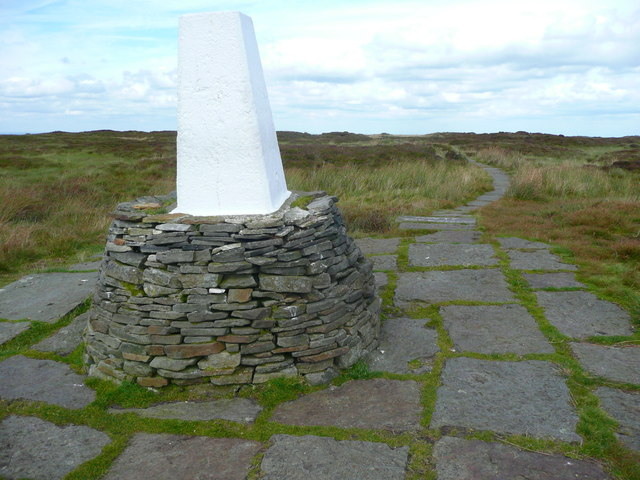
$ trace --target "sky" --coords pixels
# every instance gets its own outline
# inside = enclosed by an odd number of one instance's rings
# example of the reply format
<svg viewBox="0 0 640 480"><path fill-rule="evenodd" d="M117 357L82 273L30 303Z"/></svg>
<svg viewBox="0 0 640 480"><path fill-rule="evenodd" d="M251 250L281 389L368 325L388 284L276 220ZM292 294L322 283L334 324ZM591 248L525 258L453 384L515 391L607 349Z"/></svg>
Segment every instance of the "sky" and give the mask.
<svg viewBox="0 0 640 480"><path fill-rule="evenodd" d="M421 134L440 132L474 132L523 131L559 134L615 137L640 134L640 2L636 0L479 0L379 0L269 0L255 1L189 0L0 0L0 133L35 133L52 131L123 130L176 130L178 16L186 13L234 10L248 14L253 20L276 129L310 132L348 131L362 133Z"/></svg>

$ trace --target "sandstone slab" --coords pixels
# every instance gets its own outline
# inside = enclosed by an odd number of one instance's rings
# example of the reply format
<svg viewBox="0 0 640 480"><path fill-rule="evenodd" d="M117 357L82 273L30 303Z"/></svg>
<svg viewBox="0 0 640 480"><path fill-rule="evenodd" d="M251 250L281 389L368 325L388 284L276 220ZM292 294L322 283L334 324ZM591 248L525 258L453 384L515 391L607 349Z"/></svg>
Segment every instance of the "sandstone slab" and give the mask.
<svg viewBox="0 0 640 480"><path fill-rule="evenodd" d="M138 433L134 435L125 451L117 459L103 480L165 480L186 479L209 480L244 480L250 468L252 459L259 451L261 444L254 441L232 438L191 437L179 435Z"/></svg>
<svg viewBox="0 0 640 480"><path fill-rule="evenodd" d="M44 339L40 342L32 347L33 349L48 352L53 352L63 356L70 354L82 341L82 333L87 325L88 319L88 313L84 313L75 318L70 324L62 328L52 335Z"/></svg>
<svg viewBox="0 0 640 480"><path fill-rule="evenodd" d="M400 238L363 238L355 240L356 245L359 247L363 254L395 254L400 243Z"/></svg>
<svg viewBox="0 0 640 480"><path fill-rule="evenodd" d="M95 392L83 384L84 377L73 372L67 365L49 360L37 360L20 355L16 355L0 363L0 397L7 399L24 399L49 403L72 409L78 409L84 407L95 399Z"/></svg>
<svg viewBox="0 0 640 480"><path fill-rule="evenodd" d="M600 387L593 392L599 397L603 409L620 424L616 434L619 440L629 448L640 451L640 393L636 392L626 392L621 390L605 387Z"/></svg>
<svg viewBox="0 0 640 480"><path fill-rule="evenodd" d="M438 476L438 480L493 480L516 479L539 480L604 480L612 478L603 471L602 467L596 463L574 459L554 454L543 454L526 451L499 443L494 443L451 437L443 437L435 444L433 452Z"/></svg>
<svg viewBox="0 0 640 480"><path fill-rule="evenodd" d="M395 271L398 269L397 264L397 255L376 255L368 258L372 261L374 270L379 271Z"/></svg>
<svg viewBox="0 0 640 480"><path fill-rule="evenodd" d="M218 419L244 423L253 422L261 411L262 407L252 400L244 398L228 398L202 402L175 402L156 405L146 408L110 409L109 413L135 413L145 418L176 419L191 421L206 421Z"/></svg>
<svg viewBox="0 0 640 480"><path fill-rule="evenodd" d="M551 248L551 245L541 242L533 241L520 238L516 237L498 237L497 240L503 249L511 250L512 249L547 249Z"/></svg>
<svg viewBox="0 0 640 480"><path fill-rule="evenodd" d="M399 273L395 298L400 304L415 301L433 303L459 300L489 302L509 302L515 300L501 272L495 269L488 269L478 270L467 269L463 270L418 272Z"/></svg>
<svg viewBox="0 0 640 480"><path fill-rule="evenodd" d="M9 322L0 322L0 345L6 343L25 331L28 330L31 324L30 322L21 322L17 323Z"/></svg>
<svg viewBox="0 0 640 480"><path fill-rule="evenodd" d="M421 267L446 266L488 266L497 264L498 260L494 255L494 251L492 245L470 244L422 244L418 243L409 245L409 265Z"/></svg>
<svg viewBox="0 0 640 480"><path fill-rule="evenodd" d="M522 274L525 279L533 289L552 288L559 288L576 287L580 288L585 287L585 285L575 280L575 274L568 272L558 272L556 273L528 274L529 273Z"/></svg>
<svg viewBox="0 0 640 480"><path fill-rule="evenodd" d="M306 395L277 407L272 416L271 421L280 423L296 425L312 425L335 426L343 428L360 428L399 431L418 430L421 410L420 399L420 388L417 382L380 379L350 381L338 387L333 387Z"/></svg>
<svg viewBox="0 0 640 480"><path fill-rule="evenodd" d="M442 307L440 311L444 321L444 325L452 340L456 351L468 351L487 354L499 354L514 353L520 355L531 353L554 353L554 349L538 328L536 321L523 306L513 304L497 306L493 305L467 306L454 305Z"/></svg>
<svg viewBox="0 0 640 480"><path fill-rule="evenodd" d="M404 479L408 460L408 447L391 448L387 444L358 441L337 441L331 438L308 435L304 436L274 435L271 439L272 445L265 453L261 466L264 480L306 480L310 479L319 480L400 480Z"/></svg>
<svg viewBox="0 0 640 480"><path fill-rule="evenodd" d="M418 374L431 370L430 360L439 350L437 346L437 332L433 329L425 328L426 319L398 318L400 319L387 319L382 325L379 347L367 357L371 371L384 371L392 373L403 374L413 373ZM412 369L408 363L417 360L419 364Z"/></svg>
<svg viewBox="0 0 640 480"><path fill-rule="evenodd" d="M598 335L630 335L634 332L631 327L629 314L617 305L613 303L599 299L591 293L582 291L550 292L536 292L538 302L544 309L547 320L557 328L562 334L575 338L585 338Z"/></svg>
<svg viewBox="0 0 640 480"><path fill-rule="evenodd" d="M571 405L569 392L563 380L550 363L536 360L517 362L492 361L467 358L453 358L446 361L437 395L436 407L431 422L431 428L450 427L459 427L493 431L498 433L526 435L578 443L582 439L575 432L578 417Z"/></svg>
<svg viewBox="0 0 640 480"><path fill-rule="evenodd" d="M572 351L584 368L594 375L606 378L610 380L626 383L640 384L640 346L635 345L624 347L616 347L584 343L569 343Z"/></svg>
<svg viewBox="0 0 640 480"><path fill-rule="evenodd" d="M103 447L110 442L109 435L85 426L69 425L61 426L33 417L12 416L4 419L0 425L0 477L10 479L28 478L42 480L59 480L81 464L99 455Z"/></svg>
<svg viewBox="0 0 640 480"><path fill-rule="evenodd" d="M12 320L27 319L53 323L79 305L91 294L99 276L98 272L84 272L80 273L54 273L29 275L0 289L0 318Z"/></svg>
<svg viewBox="0 0 640 480"><path fill-rule="evenodd" d="M519 270L577 270L577 266L571 264L563 263L559 257L545 250L524 251L516 250L506 250L510 260L511 268Z"/></svg>
<svg viewBox="0 0 640 480"><path fill-rule="evenodd" d="M427 243L463 243L468 244L477 242L481 236L481 232L473 230L463 231L452 230L448 231L440 231L430 234L415 237L416 242Z"/></svg>

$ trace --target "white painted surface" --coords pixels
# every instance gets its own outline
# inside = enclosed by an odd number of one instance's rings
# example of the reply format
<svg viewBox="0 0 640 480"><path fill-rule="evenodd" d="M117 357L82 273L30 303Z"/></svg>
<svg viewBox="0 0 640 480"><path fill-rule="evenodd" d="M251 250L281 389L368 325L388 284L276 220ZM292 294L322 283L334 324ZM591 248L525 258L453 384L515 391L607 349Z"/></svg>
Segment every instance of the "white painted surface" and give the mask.
<svg viewBox="0 0 640 480"><path fill-rule="evenodd" d="M287 189L252 22L250 18L238 12L216 12L180 16L178 87L177 190L177 208L173 211L195 215L219 215L264 214L277 210L291 194Z"/></svg>

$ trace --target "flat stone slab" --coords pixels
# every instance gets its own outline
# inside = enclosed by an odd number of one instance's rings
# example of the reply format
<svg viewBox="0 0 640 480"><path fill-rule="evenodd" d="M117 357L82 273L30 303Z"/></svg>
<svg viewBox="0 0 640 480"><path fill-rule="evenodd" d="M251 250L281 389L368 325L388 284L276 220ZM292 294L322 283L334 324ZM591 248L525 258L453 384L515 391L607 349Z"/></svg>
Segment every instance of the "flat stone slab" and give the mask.
<svg viewBox="0 0 640 480"><path fill-rule="evenodd" d="M53 323L77 306L89 297L97 281L99 272L84 272L82 273L54 273L29 275L0 289L0 318L12 320L27 319Z"/></svg>
<svg viewBox="0 0 640 480"><path fill-rule="evenodd" d="M575 274L567 272L559 272L555 273L550 273L534 274L524 273L523 276L529 284L531 288L535 289L550 288L585 287L585 285L575 280Z"/></svg>
<svg viewBox="0 0 640 480"><path fill-rule="evenodd" d="M459 352L466 351L488 354L501 354L512 353L520 355L531 353L555 353L554 349L541 332L535 320L524 307L514 304L502 305L463 306L455 305L441 307L440 311L446 328L454 344L455 350Z"/></svg>
<svg viewBox="0 0 640 480"><path fill-rule="evenodd" d="M96 260L94 261L77 263L69 267L68 270L73 271L86 271L99 270L101 266L102 260Z"/></svg>
<svg viewBox="0 0 640 480"><path fill-rule="evenodd" d="M523 251L517 250L506 250L510 260L510 264L513 269L522 270L577 270L577 266L561 262L559 257L546 250Z"/></svg>
<svg viewBox="0 0 640 480"><path fill-rule="evenodd" d="M420 385L413 381L402 381L377 378L369 380L354 380L337 387L333 387L306 395L278 406L271 417L271 421L290 425L312 425L335 426L343 428L360 428L397 431L408 431L420 428L420 415L422 408L420 404Z"/></svg>
<svg viewBox="0 0 640 480"><path fill-rule="evenodd" d="M163 480L186 479L211 480L245 480L251 465L252 459L261 448L261 444L254 441L232 438L191 437L179 435L138 433L134 435L125 451L117 459L103 480Z"/></svg>
<svg viewBox="0 0 640 480"><path fill-rule="evenodd" d="M178 402L155 405L147 408L110 409L108 413L135 413L143 417L165 419L177 419L189 421L206 421L220 419L244 423L253 422L261 411L262 407L252 400L244 398L227 398L203 402Z"/></svg>
<svg viewBox="0 0 640 480"><path fill-rule="evenodd" d="M384 288L388 283L388 277L386 273L380 272L374 272L374 280L377 288L380 289Z"/></svg>
<svg viewBox="0 0 640 480"><path fill-rule="evenodd" d="M7 322L0 322L0 345L6 343L25 331L28 330L31 324L30 322L21 322L17 323Z"/></svg>
<svg viewBox="0 0 640 480"><path fill-rule="evenodd" d="M95 392L83 384L84 377L75 373L65 364L49 360L37 360L20 355L16 355L0 363L0 397L6 399L24 399L49 403L72 409L80 409L95 400Z"/></svg>
<svg viewBox="0 0 640 480"><path fill-rule="evenodd" d="M514 447L498 443L469 440L453 437L443 437L435 444L433 452L437 470L438 480L498 480L515 479L538 480L603 480L612 478L604 472L602 467L596 463L578 460L555 454L543 454L520 450Z"/></svg>
<svg viewBox="0 0 640 480"><path fill-rule="evenodd" d="M626 392L621 390L605 387L600 387L593 392L599 397L603 409L620 424L616 435L619 440L629 448L640 451L640 393L636 392Z"/></svg>
<svg viewBox="0 0 640 480"><path fill-rule="evenodd" d="M430 360L440 350L437 346L437 334L435 330L424 326L428 319L420 319L401 318L385 320L382 326L379 347L367 357L368 363L372 371L384 371L392 373L403 374L413 373L420 374L431 370ZM411 369L408 362L417 361L418 365Z"/></svg>
<svg viewBox="0 0 640 480"><path fill-rule="evenodd" d="M431 428L448 427L459 427L493 431L498 433L528 435L533 437L550 438L571 442L578 442L582 440L575 432L578 417L571 405L569 392L564 380L549 362L533 360L518 362L491 361L468 358L453 358L446 361L437 395L435 410L431 422Z"/></svg>
<svg viewBox="0 0 640 480"><path fill-rule="evenodd" d="M416 237L416 242L431 243L475 243L481 238L481 232L473 230L464 231L451 230L453 231L441 231L426 235Z"/></svg>
<svg viewBox="0 0 640 480"><path fill-rule="evenodd" d="M640 384L640 346L615 347L585 343L570 343L570 347L580 363L592 374L598 376L611 380L625 383Z"/></svg>
<svg viewBox="0 0 640 480"><path fill-rule="evenodd" d="M492 245L480 244L429 244L418 243L409 245L409 265L420 267L447 266L489 266L498 264L498 260L494 255L494 251Z"/></svg>
<svg viewBox="0 0 640 480"><path fill-rule="evenodd" d="M405 303L413 301L421 301L431 303L459 300L489 302L505 302L515 301L500 270L494 269L470 270L416 272L400 273L398 279L395 298L397 303Z"/></svg>
<svg viewBox="0 0 640 480"><path fill-rule="evenodd" d="M39 351L52 352L65 356L71 353L82 341L82 333L87 325L88 319L88 312L78 316L69 324L59 330L51 336L46 338L31 348Z"/></svg>
<svg viewBox="0 0 640 480"><path fill-rule="evenodd" d="M447 216L401 216L396 219L397 222L415 222L438 223L463 224L475 225L476 221L475 217L469 216L449 215Z"/></svg>
<svg viewBox="0 0 640 480"><path fill-rule="evenodd" d="M497 240L503 249L547 249L551 248L551 245L545 243L534 241L524 239L516 237L498 237Z"/></svg>
<svg viewBox="0 0 640 480"><path fill-rule="evenodd" d="M362 252L364 254L379 254L396 253L398 247L400 243L400 238L362 238L360 239L356 239L355 242Z"/></svg>
<svg viewBox="0 0 640 480"><path fill-rule="evenodd" d="M630 321L630 315L616 304L599 299L591 293L582 291L552 292L536 292L538 302L544 309L547 320L557 328L563 334L573 338L585 338L598 335L606 335L610 336L619 335L625 336L633 333Z"/></svg>
<svg viewBox="0 0 640 480"><path fill-rule="evenodd" d="M338 479L345 480L404 480L408 461L408 447L399 447L394 449L383 443L378 443L359 441L337 441L330 437L304 436L293 436L280 434L271 436L272 446L266 451L261 464L262 480L334 480Z"/></svg>
<svg viewBox="0 0 640 480"><path fill-rule="evenodd" d="M3 420L0 426L0 477L13 480L26 478L42 480L59 480L81 464L92 459L101 453L103 447L110 442L109 435L85 426L69 425L59 426L35 417L24 417L11 415Z"/></svg>
<svg viewBox="0 0 640 480"><path fill-rule="evenodd" d="M476 228L476 225L462 224L432 223L421 222L401 222L398 228L401 230L472 230Z"/></svg>
<svg viewBox="0 0 640 480"><path fill-rule="evenodd" d="M395 271L398 269L397 264L397 255L379 255L370 257L369 256L369 260L372 261L374 270L381 271Z"/></svg>

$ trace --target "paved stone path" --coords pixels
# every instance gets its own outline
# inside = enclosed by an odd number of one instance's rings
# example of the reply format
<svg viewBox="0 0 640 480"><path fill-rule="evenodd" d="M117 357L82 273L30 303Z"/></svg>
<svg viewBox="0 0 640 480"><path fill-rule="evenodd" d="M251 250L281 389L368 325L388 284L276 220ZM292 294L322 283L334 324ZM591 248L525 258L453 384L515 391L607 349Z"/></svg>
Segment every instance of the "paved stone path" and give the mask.
<svg viewBox="0 0 640 480"><path fill-rule="evenodd" d="M532 480L571 479L593 480L613 478L597 459L576 459L524 447L521 436L562 445L582 443L583 437L576 431L580 414L567 382L568 369L557 362L557 344L544 333L554 327L588 377L592 377L592 402L617 423L615 434L622 446L640 452L640 347L623 339L633 333L629 314L617 305L598 298L574 277L578 268L551 253L551 245L517 237L483 241L472 211L501 198L509 180L500 170L483 166L494 179L494 190L457 209L437 212L428 217L399 217L400 228L415 232L414 237L358 240L359 246L374 264L377 285L394 304L388 305L379 348L365 359L372 371L386 372L383 378L359 379L321 389L264 411L255 401L244 398L164 403L141 409L123 409L116 406L96 407L94 391L64 362L82 341L83 314L21 353L0 361L0 398L6 406L15 403L22 414L4 414L0 402L0 478L60 479L90 460L108 459L107 479L243 479L250 473L264 479L390 479L421 478L433 471L439 480L472 480L526 478ZM35 320L52 324L85 300L97 275L95 262L73 266L77 273L31 275L0 290L0 344L10 350L15 338L27 338ZM116 422L138 417L217 425L214 435L175 435L173 430L134 433L113 461L109 449L114 439L98 429L104 420L84 425L82 411L103 407L101 415ZM507 266L519 276L538 305L522 304L502 271ZM59 409L45 419L19 405ZM599 337L615 337L616 345L597 344ZM259 434L266 424L273 435ZM470 436L481 431L484 441ZM226 425L237 425L222 436Z"/></svg>

